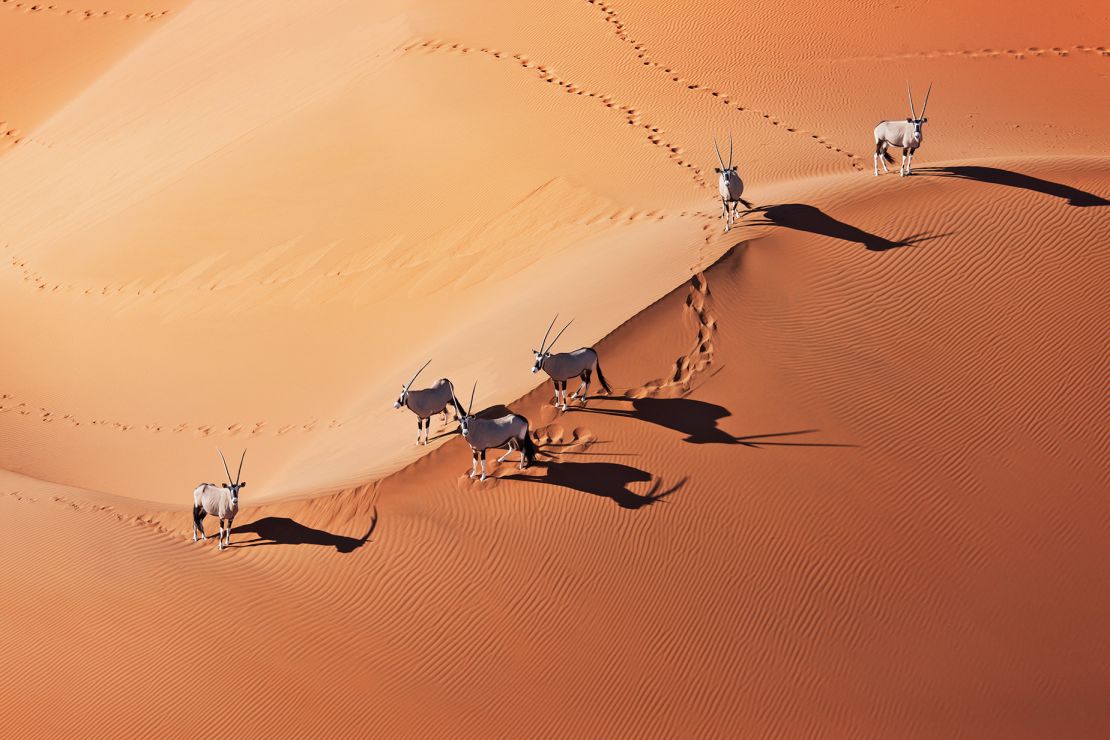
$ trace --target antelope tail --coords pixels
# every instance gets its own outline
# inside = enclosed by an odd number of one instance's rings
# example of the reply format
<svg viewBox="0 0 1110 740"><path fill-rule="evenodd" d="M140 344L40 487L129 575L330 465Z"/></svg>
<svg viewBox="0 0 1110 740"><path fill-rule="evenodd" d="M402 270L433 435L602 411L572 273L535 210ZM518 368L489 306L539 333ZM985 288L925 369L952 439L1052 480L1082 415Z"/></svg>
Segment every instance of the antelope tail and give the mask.
<svg viewBox="0 0 1110 740"><path fill-rule="evenodd" d="M535 459L538 454L538 449L531 437L530 432L526 432L521 442L521 446L525 457L526 463L530 465Z"/></svg>
<svg viewBox="0 0 1110 740"><path fill-rule="evenodd" d="M612 394L612 389L603 375L599 358L595 364L597 379L607 394Z"/></svg>
<svg viewBox="0 0 1110 740"><path fill-rule="evenodd" d="M889 153L886 145L884 141L881 140L876 142L876 147L875 154L881 154L884 159L887 163L894 163L894 159Z"/></svg>

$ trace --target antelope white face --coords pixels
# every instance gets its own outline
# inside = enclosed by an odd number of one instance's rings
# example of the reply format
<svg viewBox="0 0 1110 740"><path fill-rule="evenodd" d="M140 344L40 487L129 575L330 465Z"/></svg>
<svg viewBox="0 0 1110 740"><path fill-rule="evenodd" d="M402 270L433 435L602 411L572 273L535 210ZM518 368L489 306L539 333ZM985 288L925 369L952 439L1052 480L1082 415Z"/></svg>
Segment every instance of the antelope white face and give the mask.
<svg viewBox="0 0 1110 740"><path fill-rule="evenodd" d="M738 178L736 167L720 168L714 168L714 170L719 176L720 184L727 185L731 177L732 178Z"/></svg>
<svg viewBox="0 0 1110 740"><path fill-rule="evenodd" d="M460 406L456 402L455 407L457 417L460 427L460 432L465 438L468 434L469 426L469 421L472 417L470 415L463 412Z"/></svg>
<svg viewBox="0 0 1110 740"><path fill-rule="evenodd" d="M408 392L408 388L402 385L402 390L397 400L394 405L394 409L400 409L405 405L407 398Z"/></svg>
<svg viewBox="0 0 1110 740"><path fill-rule="evenodd" d="M914 138L919 141L922 137L922 127L927 122L927 118L916 119L909 116L906 120L914 126Z"/></svg>
<svg viewBox="0 0 1110 740"><path fill-rule="evenodd" d="M533 350L535 361L532 369L532 373L537 373L542 367L545 360L550 357L550 353Z"/></svg>
<svg viewBox="0 0 1110 740"><path fill-rule="evenodd" d="M240 489L246 487L247 483L245 482L241 482L236 484L224 484L223 487L231 492L232 503L237 506L239 501L239 493Z"/></svg>

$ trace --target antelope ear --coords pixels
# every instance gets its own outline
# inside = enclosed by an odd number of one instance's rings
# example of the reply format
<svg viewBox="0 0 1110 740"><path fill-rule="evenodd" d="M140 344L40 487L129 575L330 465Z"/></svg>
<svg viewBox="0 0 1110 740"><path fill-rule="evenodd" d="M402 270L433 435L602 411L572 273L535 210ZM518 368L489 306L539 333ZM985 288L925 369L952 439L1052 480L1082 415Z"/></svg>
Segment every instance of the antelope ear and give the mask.
<svg viewBox="0 0 1110 740"><path fill-rule="evenodd" d="M718 174L719 174L722 172L721 168L714 168L714 172Z"/></svg>
<svg viewBox="0 0 1110 740"><path fill-rule="evenodd" d="M911 117L907 117L906 121L912 123L914 122L914 119Z"/></svg>
<svg viewBox="0 0 1110 740"><path fill-rule="evenodd" d="M243 482L239 484L240 488L244 488L247 486L247 482Z"/></svg>
<svg viewBox="0 0 1110 740"><path fill-rule="evenodd" d="M927 123L928 119L927 118L923 118L922 121L922 123Z"/></svg>

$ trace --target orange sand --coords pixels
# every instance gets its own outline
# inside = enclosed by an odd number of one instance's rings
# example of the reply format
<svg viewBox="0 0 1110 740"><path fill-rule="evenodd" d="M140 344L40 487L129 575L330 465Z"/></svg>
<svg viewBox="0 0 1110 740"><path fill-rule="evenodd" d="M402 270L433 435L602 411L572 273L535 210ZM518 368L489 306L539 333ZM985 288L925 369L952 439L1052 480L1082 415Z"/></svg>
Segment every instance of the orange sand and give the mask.
<svg viewBox="0 0 1110 740"><path fill-rule="evenodd" d="M1104 566L1110 556L1110 421L1105 290L1110 281L1107 10L1093 2L820 6L773 2L709 8L696 2L452 3L435 0L295 3L109 0L93 11L62 1L0 4L0 38L9 52L0 130L0 347L0 494L6 730L21 736L195 735L213 723L234 736L1106 737L1110 732L1110 597ZM545 456L526 472L504 463L485 484L466 479L470 450L450 432L418 449L413 415L392 409L401 382L431 356L424 380L449 375L464 396L478 379L478 407L507 402L530 418ZM596 343L616 395L560 415L530 369L532 349L555 311L576 319L560 347ZM248 447L243 505L229 552L188 538L192 486L221 479L215 445L231 456ZM934 87L916 178L871 177L872 126L905 114L905 80ZM711 140L732 132L746 196L763 208L722 234Z"/></svg>

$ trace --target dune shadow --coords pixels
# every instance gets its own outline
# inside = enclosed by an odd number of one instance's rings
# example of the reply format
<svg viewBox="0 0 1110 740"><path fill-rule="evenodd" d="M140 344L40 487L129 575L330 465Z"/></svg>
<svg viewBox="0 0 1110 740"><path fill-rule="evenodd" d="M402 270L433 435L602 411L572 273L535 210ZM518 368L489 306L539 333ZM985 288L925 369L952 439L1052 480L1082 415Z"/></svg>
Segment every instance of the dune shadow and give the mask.
<svg viewBox="0 0 1110 740"><path fill-rule="evenodd" d="M752 225L775 225L859 244L871 251L883 251L908 246L944 236L949 234L928 235L923 233L895 240L873 234L829 216L815 206L798 203L767 206L752 209L751 213L760 213L765 217L765 221L756 221Z"/></svg>
<svg viewBox="0 0 1110 740"><path fill-rule="evenodd" d="M535 476L520 474L504 476L504 479L522 481L528 483L540 483L567 488L610 499L623 509L638 509L652 504L675 492L685 484L686 479L663 491L661 479L654 479L650 473L631 466L608 462L571 462L549 461L532 463L535 467L543 467L546 471L544 476ZM651 487L645 494L638 494L628 488L631 483L654 481Z"/></svg>
<svg viewBox="0 0 1110 740"><path fill-rule="evenodd" d="M363 536L358 538L338 535L306 526L286 517L267 517L232 528L232 534L243 533L252 533L257 535L256 539L232 543L230 547L251 547L269 545L310 545L333 547L340 553L350 553L364 545L369 539L376 527L378 519L376 508L369 528Z"/></svg>
<svg viewBox="0 0 1110 740"><path fill-rule="evenodd" d="M780 437L792 437L816 433L821 430L812 429L774 433L750 435L740 437L730 434L718 426L719 420L731 416L731 412L723 406L688 398L646 398L610 397L610 400L628 401L634 406L631 410L590 407L575 407L570 410L579 413L591 413L634 418L676 431L687 436L683 441L693 444L719 444L740 445L752 448L775 446L819 447L854 447L855 445L830 443L795 441L776 441Z"/></svg>
<svg viewBox="0 0 1110 740"><path fill-rule="evenodd" d="M1073 187L1012 171L994 167L963 165L959 166L926 167L916 171L928 176L957 178L1027 190L1063 199L1070 205L1077 207L1094 207L1110 205L1110 201L1097 195Z"/></svg>

